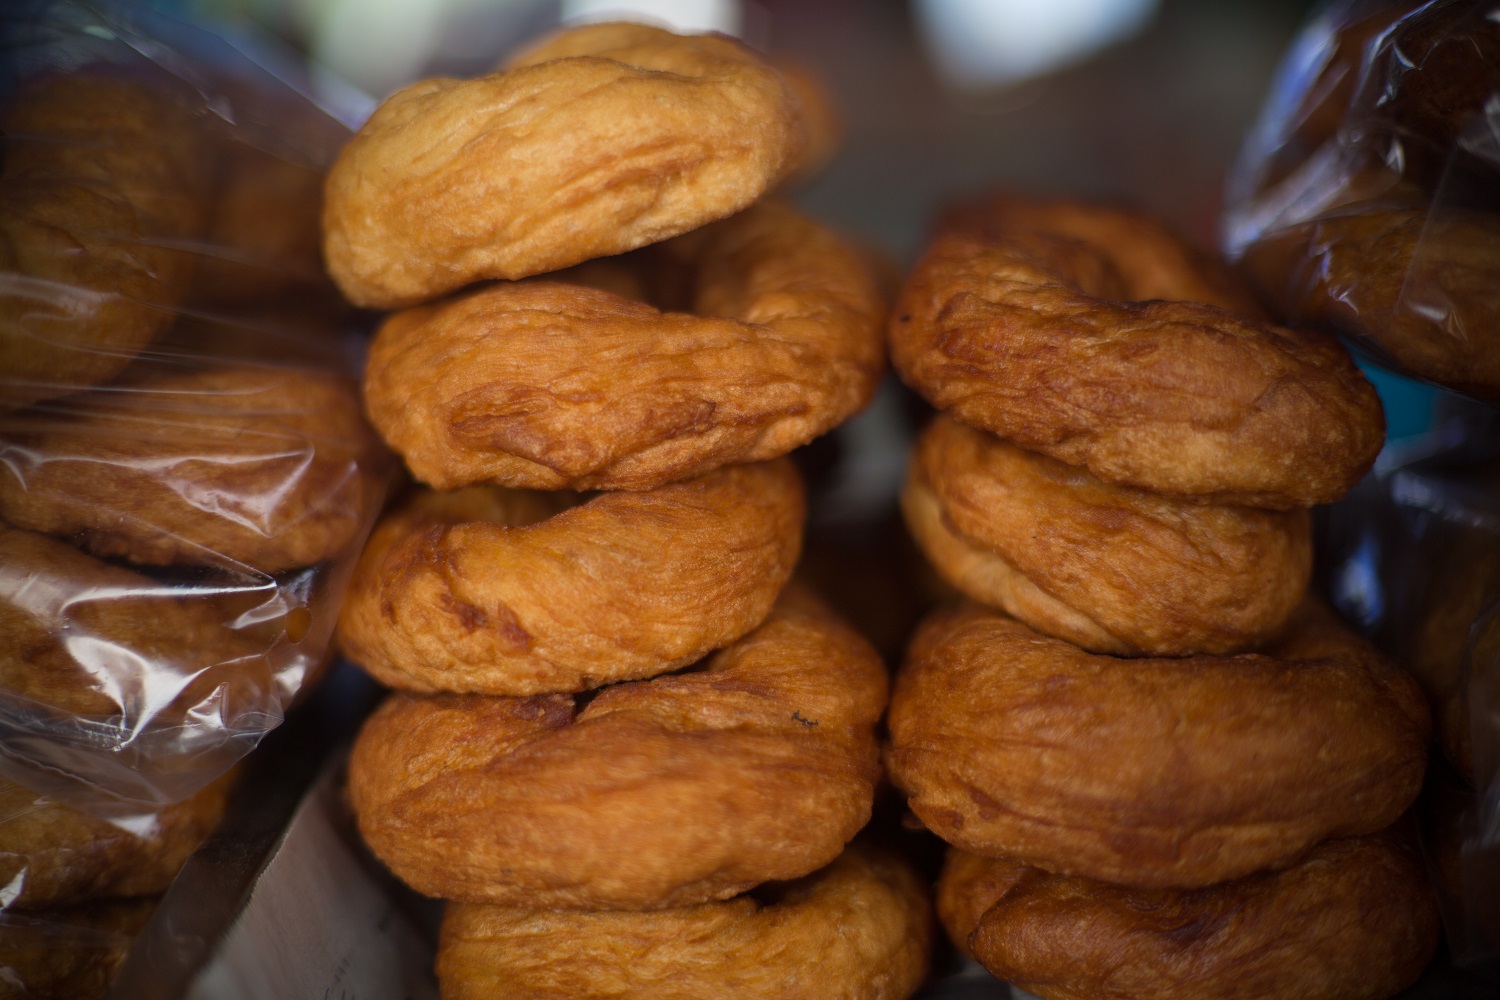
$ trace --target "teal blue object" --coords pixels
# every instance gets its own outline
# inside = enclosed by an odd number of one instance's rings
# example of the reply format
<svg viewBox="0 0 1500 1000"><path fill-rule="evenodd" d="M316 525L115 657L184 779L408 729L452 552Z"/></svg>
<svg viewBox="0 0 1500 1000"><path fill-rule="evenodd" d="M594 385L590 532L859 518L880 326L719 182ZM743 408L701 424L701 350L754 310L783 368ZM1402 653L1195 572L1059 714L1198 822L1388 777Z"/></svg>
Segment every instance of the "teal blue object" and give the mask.
<svg viewBox="0 0 1500 1000"><path fill-rule="evenodd" d="M1387 426L1387 442L1423 435L1433 428L1436 402L1441 392L1435 387L1397 375L1359 359L1359 366L1377 391L1385 410Z"/></svg>

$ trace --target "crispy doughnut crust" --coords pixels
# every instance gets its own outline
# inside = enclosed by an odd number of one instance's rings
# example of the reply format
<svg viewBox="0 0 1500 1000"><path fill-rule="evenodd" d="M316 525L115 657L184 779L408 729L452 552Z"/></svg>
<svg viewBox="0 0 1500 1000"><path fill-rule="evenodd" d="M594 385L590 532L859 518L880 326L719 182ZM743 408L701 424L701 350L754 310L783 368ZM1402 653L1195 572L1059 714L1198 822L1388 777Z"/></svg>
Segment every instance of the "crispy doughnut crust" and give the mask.
<svg viewBox="0 0 1500 1000"><path fill-rule="evenodd" d="M74 904L85 900L153 894L165 891L189 856L220 821L233 780L226 775L185 800L168 806L155 813L115 822L57 804L16 783L0 778L0 884L4 884L3 908L32 910Z"/></svg>
<svg viewBox="0 0 1500 1000"><path fill-rule="evenodd" d="M151 370L98 391L0 421L0 516L18 526L69 538L95 554L145 564L200 564L273 573L330 559L350 545L380 495L375 441L363 421L353 384L330 374L266 367L233 367L219 369Z"/></svg>
<svg viewBox="0 0 1500 1000"><path fill-rule="evenodd" d="M938 913L950 936L997 976L1050 1000L1195 1000L1205 997L1255 1000L1384 1000L1415 981L1437 948L1440 926L1437 902L1419 857L1387 834L1322 842L1291 868L1196 890L1140 890L1045 872L1008 859L991 859L952 850L938 885Z"/></svg>
<svg viewBox="0 0 1500 1000"><path fill-rule="evenodd" d="M1375 201L1350 203L1319 219L1270 231L1246 247L1240 264L1252 283L1291 321L1326 325L1364 340L1413 375L1491 400L1500 400L1500 239L1500 214L1475 211L1436 211Z"/></svg>
<svg viewBox="0 0 1500 1000"><path fill-rule="evenodd" d="M62 715L135 720L150 717L181 725L182 711L198 705L220 688L218 704L234 706L265 696L273 675L264 640L231 627L234 612L210 590L180 591L140 574L98 560L51 537L0 525L0 698L35 704ZM166 704L161 696L169 689L175 696Z"/></svg>
<svg viewBox="0 0 1500 1000"><path fill-rule="evenodd" d="M727 898L766 881L800 877L830 862L868 819L879 773L874 728L886 700L886 671L871 646L806 592L792 584L761 627L710 658L700 670L608 687L584 704L562 694L521 699L476 696L395 694L376 711L357 738L350 765L350 792L360 830L370 847L398 876L420 892L448 899L542 908L659 909Z"/></svg>
<svg viewBox="0 0 1500 1000"><path fill-rule="evenodd" d="M1039 456L940 414L920 436L900 500L910 531L943 577L974 600L1005 610L1041 632L1097 652L1124 655L1221 654L1239 652L1273 637L1295 610L1307 590L1312 564L1310 517L1305 510L1281 511L1193 503L1099 481L1085 470Z"/></svg>
<svg viewBox="0 0 1500 1000"><path fill-rule="evenodd" d="M889 771L925 825L951 844L985 855L1015 857L1049 870L1146 887L1197 887L1289 862L1322 838L1373 832L1392 823L1415 798L1421 783L1430 728L1426 706L1414 682L1310 598L1282 638L1257 655L1125 660L1089 654L1001 615L971 606L933 615L919 628L896 686L890 713Z"/></svg>
<svg viewBox="0 0 1500 1000"><path fill-rule="evenodd" d="M716 35L681 36L640 24L597 24L567 29L513 60L505 71L474 80L433 79L416 83L387 99L343 150L328 177L323 218L325 255L331 274L351 301L364 307L399 308L431 299L479 279L527 277L655 243L728 216L750 205L800 166L808 142L800 101L776 71L736 40Z"/></svg>
<svg viewBox="0 0 1500 1000"><path fill-rule="evenodd" d="M437 957L437 971L444 1000L490 998L524 1000L693 1000L704 997L824 1000L901 1000L913 994L926 976L934 927L925 885L901 858L853 844L827 867L794 882L765 886L754 894L694 906L647 912L595 912L514 908L457 903L446 907Z"/></svg>
<svg viewBox="0 0 1500 1000"><path fill-rule="evenodd" d="M540 489L648 489L728 464L778 457L836 426L868 403L885 368L880 333L885 304L864 256L783 204L764 204L661 249L691 285L691 312L666 312L607 291L551 281L496 284L442 304L399 312L383 324L372 345L365 378L366 407L374 424L419 480L442 490L483 481Z"/></svg>
<svg viewBox="0 0 1500 1000"><path fill-rule="evenodd" d="M639 493L602 493L574 507L555 495L478 486L446 495L423 491L377 526L355 570L337 630L342 650L388 686L414 691L522 695L578 691L673 671L747 633L764 619L798 561L805 505L800 481L789 459L721 469L700 478Z"/></svg>
<svg viewBox="0 0 1500 1000"><path fill-rule="evenodd" d="M0 272L8 280L0 301L0 412L95 385L110 379L170 325L190 281L192 255L169 247L167 242L197 236L203 227L209 198L202 137L193 119L152 86L118 77L88 72L36 80L20 88L5 116L6 151L0 177Z"/></svg>
<svg viewBox="0 0 1500 1000"><path fill-rule="evenodd" d="M1288 330L1262 322L1227 270L1192 252L1154 221L1125 211L1054 202L1032 204L996 197L957 219L931 243L898 299L889 327L893 363L904 380L939 408L1024 447L1090 470L1099 479L1208 502L1284 509L1327 502L1342 496L1372 464L1384 440L1383 412L1376 394L1339 344L1324 334Z"/></svg>

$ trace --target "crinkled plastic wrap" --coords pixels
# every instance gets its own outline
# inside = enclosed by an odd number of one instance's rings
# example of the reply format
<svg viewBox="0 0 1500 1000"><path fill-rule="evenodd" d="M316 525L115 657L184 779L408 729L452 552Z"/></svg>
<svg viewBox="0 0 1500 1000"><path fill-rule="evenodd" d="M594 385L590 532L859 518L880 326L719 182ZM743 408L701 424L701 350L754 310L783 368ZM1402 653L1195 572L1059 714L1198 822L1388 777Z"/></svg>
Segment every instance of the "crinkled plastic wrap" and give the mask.
<svg viewBox="0 0 1500 1000"><path fill-rule="evenodd" d="M1345 1L1324 6L1295 40L1228 185L1224 249L1286 321L1334 328L1374 359L1408 375L1491 401L1500 401L1500 2L1448 1L1391 3Z"/></svg>
<svg viewBox="0 0 1500 1000"><path fill-rule="evenodd" d="M1325 563L1330 569L1329 588L1340 609L1417 677L1432 704L1436 742L1449 767L1436 767L1424 797L1429 854L1444 903L1449 944L1458 965L1500 976L1500 412L1470 402L1450 407L1437 432L1400 450L1389 448L1376 469L1348 498L1327 511Z"/></svg>
<svg viewBox="0 0 1500 1000"><path fill-rule="evenodd" d="M330 657L332 627L347 574L382 499L390 467L361 418L356 379L360 347L355 325L323 274L317 251L321 178L348 131L314 104L210 34L139 10L109 4L8 3L0 13L5 78L0 81L0 698L0 776L86 812L155 811L199 794L270 731Z"/></svg>

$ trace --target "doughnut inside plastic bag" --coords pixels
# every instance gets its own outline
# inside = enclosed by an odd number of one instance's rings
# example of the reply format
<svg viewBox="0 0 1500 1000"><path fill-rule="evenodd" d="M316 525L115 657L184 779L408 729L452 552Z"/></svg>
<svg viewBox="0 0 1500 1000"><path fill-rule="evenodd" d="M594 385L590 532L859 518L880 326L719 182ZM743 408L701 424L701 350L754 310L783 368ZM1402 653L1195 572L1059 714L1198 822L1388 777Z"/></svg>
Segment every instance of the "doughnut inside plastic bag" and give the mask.
<svg viewBox="0 0 1500 1000"><path fill-rule="evenodd" d="M152 810L183 801L218 778L275 726L331 656L332 629L345 581L384 495L390 468L361 415L356 382L362 348L346 307L324 274L318 250L322 177L349 131L302 94L213 35L131 7L74 2L22 3L0 12L0 129L0 697L0 776L87 812L121 799Z"/></svg>
<svg viewBox="0 0 1500 1000"><path fill-rule="evenodd" d="M1465 0L1389 3L1343 0L1321 7L1291 47L1228 185L1223 248L1287 322L1332 327L1380 363L1414 377L1493 402L1500 401L1500 4Z"/></svg>
<svg viewBox="0 0 1500 1000"><path fill-rule="evenodd" d="M1437 427L1430 435L1387 450L1372 474L1347 499L1329 508L1322 560L1329 574L1327 588L1346 618L1361 625L1377 644L1417 678L1431 703L1435 740L1443 762L1433 768L1419 805L1429 858L1442 899L1447 937L1455 962L1466 968L1500 970L1500 447L1500 416L1493 409L1447 395Z"/></svg>

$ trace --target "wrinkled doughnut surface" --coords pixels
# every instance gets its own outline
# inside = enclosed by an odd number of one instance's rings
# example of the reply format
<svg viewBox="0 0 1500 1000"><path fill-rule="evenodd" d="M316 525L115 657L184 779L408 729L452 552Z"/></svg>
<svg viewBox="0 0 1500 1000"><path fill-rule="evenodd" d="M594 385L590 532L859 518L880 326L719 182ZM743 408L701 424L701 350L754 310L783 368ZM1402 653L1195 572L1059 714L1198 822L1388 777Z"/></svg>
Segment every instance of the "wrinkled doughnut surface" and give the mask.
<svg viewBox="0 0 1500 1000"><path fill-rule="evenodd" d="M639 264L660 264L687 281L687 311L667 311L602 289L551 281L496 284L442 304L408 310L388 318L373 342L364 381L370 419L419 480L442 490L479 482L540 489L647 489L728 464L777 457L826 432L867 404L885 368L880 332L885 305L863 256L786 206L769 203L681 239Z"/></svg>
<svg viewBox="0 0 1500 1000"><path fill-rule="evenodd" d="M1282 509L1328 502L1340 497L1368 470L1384 441L1384 420L1378 397L1341 346L1329 336L1262 323L1227 271L1190 251L1149 219L1114 210L1057 203L1028 204L1000 198L960 217L932 242L898 299L890 324L892 361L904 380L939 408L1028 449L1089 470L1102 480L1209 501Z"/></svg>
<svg viewBox="0 0 1500 1000"><path fill-rule="evenodd" d="M431 79L414 84L387 99L343 150L328 178L323 216L325 256L331 273L350 301L365 307L398 308L431 299L480 279L527 277L662 241L740 211L798 168L808 142L799 100L777 72L746 47L722 35L680 36L642 24L594 24L567 30L518 57L503 71L475 80Z"/></svg>
<svg viewBox="0 0 1500 1000"><path fill-rule="evenodd" d="M446 495L423 491L377 526L356 567L337 632L343 651L386 685L416 691L520 695L578 691L675 670L748 632L767 615L799 556L804 516L803 493L795 468L786 459L723 469L694 480L639 493L605 492L583 502L559 495L478 486Z"/></svg>
<svg viewBox="0 0 1500 1000"><path fill-rule="evenodd" d="M1431 723L1417 685L1311 600L1283 637L1256 655L1125 660L1087 653L1004 616L972 607L934 615L920 628L896 684L889 720L888 768L916 815L945 841L977 854L1015 857L1044 869L1146 887L1196 887L1286 864L1325 837L1370 833L1388 826L1411 804L1421 784Z"/></svg>
<svg viewBox="0 0 1500 1000"><path fill-rule="evenodd" d="M924 885L901 859L853 844L829 866L799 880L720 902L649 912L592 912L452 904L446 909L436 968L445 999L512 998L519 1000L692 1000L703 997L763 998L767 1000L902 1000L913 993L926 977L933 927Z"/></svg>
<svg viewBox="0 0 1500 1000"><path fill-rule="evenodd" d="M763 882L800 877L832 861L869 818L879 768L874 730L886 700L886 671L872 647L813 598L793 585L764 624L693 671L612 686L584 703L559 694L529 698L395 694L375 712L356 741L350 765L350 792L360 831L373 852L414 889L441 898L541 908L658 909L728 898Z"/></svg>
<svg viewBox="0 0 1500 1000"><path fill-rule="evenodd" d="M920 437L901 498L907 524L925 553L944 578L976 601L1005 610L1040 631L1096 652L1120 655L1175 655L1237 652L1275 636L1306 594L1312 563L1310 519L1306 510L1280 511L1194 503L1102 482L1083 469L1034 454L940 414Z"/></svg>
<svg viewBox="0 0 1500 1000"><path fill-rule="evenodd" d="M1325 841L1287 870L1255 875L1221 885L1188 891L1128 889L1088 879L1050 874L1014 861L951 851L938 887L938 912L949 935L997 976L1035 994L1058 1000L1197 1000L1207 997L1246 1000L1386 1000L1416 980L1438 946L1440 925L1436 899L1418 856L1389 836L1375 836Z"/></svg>

